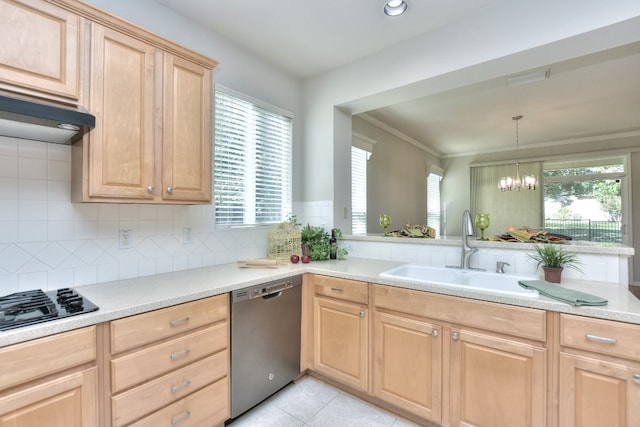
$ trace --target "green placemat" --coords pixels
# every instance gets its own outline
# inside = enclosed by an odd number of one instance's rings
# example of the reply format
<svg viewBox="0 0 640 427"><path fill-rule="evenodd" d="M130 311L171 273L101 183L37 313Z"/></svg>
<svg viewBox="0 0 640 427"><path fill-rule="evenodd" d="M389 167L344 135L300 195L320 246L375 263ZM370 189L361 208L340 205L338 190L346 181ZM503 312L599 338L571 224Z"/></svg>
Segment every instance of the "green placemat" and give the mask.
<svg viewBox="0 0 640 427"><path fill-rule="evenodd" d="M600 297L590 294L561 287L561 286L542 280L533 280L529 281L519 281L519 285L524 288L538 290L543 295L566 303L575 306L599 306L606 305L608 301Z"/></svg>

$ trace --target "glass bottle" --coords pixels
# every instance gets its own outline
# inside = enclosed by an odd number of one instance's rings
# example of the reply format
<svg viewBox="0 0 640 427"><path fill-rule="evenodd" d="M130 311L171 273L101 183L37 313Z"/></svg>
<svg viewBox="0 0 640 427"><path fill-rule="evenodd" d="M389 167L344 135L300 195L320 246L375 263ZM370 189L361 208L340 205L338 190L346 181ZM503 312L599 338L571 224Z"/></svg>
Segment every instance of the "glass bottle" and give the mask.
<svg viewBox="0 0 640 427"><path fill-rule="evenodd" d="M331 229L331 236L329 242L329 249L330 259L336 259L337 257L337 250L338 246L337 244L337 240L335 236L335 229Z"/></svg>

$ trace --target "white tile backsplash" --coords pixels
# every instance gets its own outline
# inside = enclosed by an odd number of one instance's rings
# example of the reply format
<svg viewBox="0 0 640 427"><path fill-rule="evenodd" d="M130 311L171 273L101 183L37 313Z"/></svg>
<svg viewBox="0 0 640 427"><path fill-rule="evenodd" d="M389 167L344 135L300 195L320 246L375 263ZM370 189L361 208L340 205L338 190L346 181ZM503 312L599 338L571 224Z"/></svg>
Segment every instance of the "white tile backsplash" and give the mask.
<svg viewBox="0 0 640 427"><path fill-rule="evenodd" d="M80 203L71 203L71 147L67 146L0 137L0 295L28 288L55 289L61 287L98 283L232 262L242 258L258 258L266 256L268 227L227 229L216 229L213 220L214 210L212 206ZM119 229L130 229L133 233L133 248L119 250L118 235ZM184 227L192 227L192 243L184 245L182 235Z"/></svg>

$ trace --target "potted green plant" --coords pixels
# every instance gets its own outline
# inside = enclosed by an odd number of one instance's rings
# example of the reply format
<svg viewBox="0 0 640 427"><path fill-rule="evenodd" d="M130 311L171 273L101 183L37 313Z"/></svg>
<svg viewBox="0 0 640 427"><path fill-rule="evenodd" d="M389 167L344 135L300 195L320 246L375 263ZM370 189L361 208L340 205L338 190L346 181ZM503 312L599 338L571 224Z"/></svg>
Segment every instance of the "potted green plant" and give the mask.
<svg viewBox="0 0 640 427"><path fill-rule="evenodd" d="M561 283L561 274L564 267L571 268L582 273L581 268L582 264L575 253L567 252L560 246L556 244L549 244L535 245L535 253L527 255L536 262L536 269L542 266L544 273L545 280L554 283Z"/></svg>
<svg viewBox="0 0 640 427"><path fill-rule="evenodd" d="M324 260L329 259L330 245L329 246L330 235L323 227L306 225L301 231L301 235L302 253L309 256L311 260ZM347 254L347 249L339 247L337 251L337 259L345 259ZM342 236L341 230L336 228L335 233L336 238L340 239Z"/></svg>

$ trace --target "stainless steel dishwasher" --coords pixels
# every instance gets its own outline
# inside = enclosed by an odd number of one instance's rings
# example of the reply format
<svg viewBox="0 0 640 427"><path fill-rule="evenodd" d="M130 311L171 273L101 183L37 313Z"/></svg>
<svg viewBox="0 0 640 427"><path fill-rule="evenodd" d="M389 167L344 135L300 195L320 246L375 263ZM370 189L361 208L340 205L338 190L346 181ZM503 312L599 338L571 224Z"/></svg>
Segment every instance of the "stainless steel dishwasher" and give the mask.
<svg viewBox="0 0 640 427"><path fill-rule="evenodd" d="M259 403L288 384L300 373L301 295L302 275L238 290L232 293L231 320L231 419L235 418Z"/></svg>

